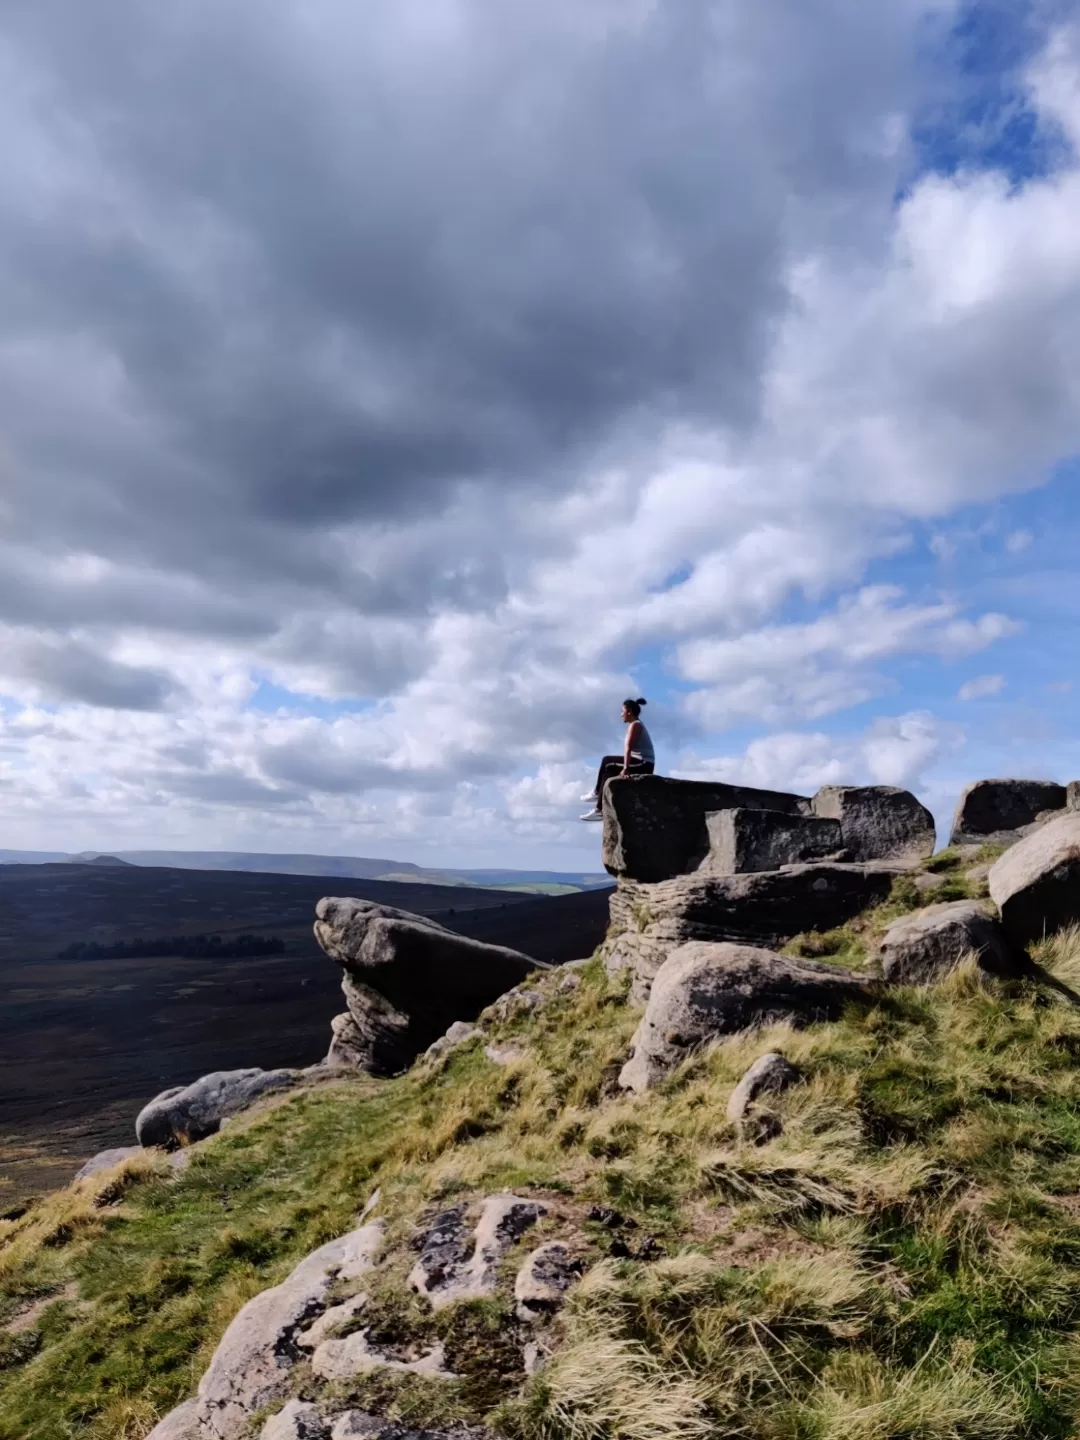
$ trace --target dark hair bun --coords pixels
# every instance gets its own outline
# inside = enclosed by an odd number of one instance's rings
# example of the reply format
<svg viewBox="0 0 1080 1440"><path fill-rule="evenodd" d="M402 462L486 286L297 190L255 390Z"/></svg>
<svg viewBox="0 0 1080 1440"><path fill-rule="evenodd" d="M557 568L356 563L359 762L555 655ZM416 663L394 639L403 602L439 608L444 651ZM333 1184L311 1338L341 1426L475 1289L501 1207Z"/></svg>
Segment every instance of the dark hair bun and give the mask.
<svg viewBox="0 0 1080 1440"><path fill-rule="evenodd" d="M644 706L647 702L644 697L638 697L635 703L639 706Z"/></svg>

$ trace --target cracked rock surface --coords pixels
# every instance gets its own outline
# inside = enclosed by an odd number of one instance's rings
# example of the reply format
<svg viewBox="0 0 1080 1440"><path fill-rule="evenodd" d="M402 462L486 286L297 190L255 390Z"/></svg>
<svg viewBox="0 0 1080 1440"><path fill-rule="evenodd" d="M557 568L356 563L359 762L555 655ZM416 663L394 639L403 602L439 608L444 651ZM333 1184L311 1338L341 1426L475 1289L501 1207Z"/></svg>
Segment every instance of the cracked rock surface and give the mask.
<svg viewBox="0 0 1080 1440"><path fill-rule="evenodd" d="M485 1199L474 1227L469 1227L464 1206L457 1206L441 1213L428 1231L420 1256L410 1273L408 1283L429 1301L434 1309L463 1300L490 1297L497 1289L499 1263L511 1247L546 1211L547 1207L541 1202L510 1195L498 1195Z"/></svg>

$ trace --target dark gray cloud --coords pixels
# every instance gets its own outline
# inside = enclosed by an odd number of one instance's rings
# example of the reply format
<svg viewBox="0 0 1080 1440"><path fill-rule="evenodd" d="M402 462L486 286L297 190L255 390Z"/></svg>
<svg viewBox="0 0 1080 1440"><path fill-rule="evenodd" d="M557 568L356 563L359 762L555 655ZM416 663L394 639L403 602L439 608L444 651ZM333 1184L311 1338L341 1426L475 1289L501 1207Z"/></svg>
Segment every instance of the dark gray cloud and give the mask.
<svg viewBox="0 0 1080 1440"><path fill-rule="evenodd" d="M386 567L376 557L386 525L437 516L463 484L488 486L497 507L521 488L573 486L588 458L650 444L662 419L750 425L772 329L787 303L783 266L802 197L814 196L813 225L888 204L897 167L874 152L880 116L911 99L914 3L863 19L856 0L731 4L432 4L401 0L362 7L328 0L265 7L250 0L206 0L176 9L126 1L10 0L0 21L3 73L17 77L2 108L10 173L0 185L0 413L10 453L1 477L15 536L48 552L77 546L206 582L221 611L192 594L173 613L181 628L247 635L331 594L364 613L420 614L443 603L488 604L506 592L496 530L458 537L455 563L433 563L430 544ZM0 590L0 614L31 605L50 615L41 582ZM334 543L335 526L369 524L373 554L358 557ZM126 618L170 628L155 604Z"/></svg>
<svg viewBox="0 0 1080 1440"><path fill-rule="evenodd" d="M76 640L25 644L8 661L14 670L38 686L51 700L70 701L108 709L143 711L161 711L177 694L177 687L169 676L156 669L133 666L116 661Z"/></svg>

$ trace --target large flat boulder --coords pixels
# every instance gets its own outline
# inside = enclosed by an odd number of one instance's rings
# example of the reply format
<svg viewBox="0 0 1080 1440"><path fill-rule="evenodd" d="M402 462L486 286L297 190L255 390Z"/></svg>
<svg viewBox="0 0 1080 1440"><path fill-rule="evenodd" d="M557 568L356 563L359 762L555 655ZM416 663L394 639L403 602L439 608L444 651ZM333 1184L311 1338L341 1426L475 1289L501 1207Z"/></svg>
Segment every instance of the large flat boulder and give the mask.
<svg viewBox="0 0 1080 1440"><path fill-rule="evenodd" d="M708 855L710 842L706 818L710 812L734 809L762 809L793 815L809 813L809 801L796 795L722 783L686 781L654 776L644 776L610 780L605 788L603 800L603 863L610 874L650 883L695 871Z"/></svg>
<svg viewBox="0 0 1080 1440"><path fill-rule="evenodd" d="M335 1026L336 1059L340 1063L348 1050L362 1058L363 1067L378 1075L402 1071L457 1020L472 1021L488 1005L542 965L524 953L460 936L428 918L360 899L328 897L317 903L315 936L323 950L344 968L343 989L353 1026Z"/></svg>
<svg viewBox="0 0 1080 1440"><path fill-rule="evenodd" d="M1080 813L1068 811L1043 825L1019 841L995 862L988 877L990 895L999 909L1006 933L1014 945L1023 946L1080 919Z"/></svg>
<svg viewBox="0 0 1080 1440"><path fill-rule="evenodd" d="M853 862L885 861L913 866L933 854L936 842L936 826L931 812L908 790L890 786L825 786L812 798L812 813L819 817L834 819L840 823L843 847Z"/></svg>
<svg viewBox="0 0 1080 1440"><path fill-rule="evenodd" d="M1007 975L1017 972L1015 953L1000 922L985 905L975 901L961 901L934 904L896 920L885 933L881 944L880 959L884 978L892 984L930 984L953 969L965 955L973 955L988 974Z"/></svg>
<svg viewBox="0 0 1080 1440"><path fill-rule="evenodd" d="M672 953L655 976L646 1012L633 1038L631 1054L618 1080L622 1088L640 1092L659 1082L696 1048L722 1036L782 1020L790 1020L800 1025L837 1018L851 1002L871 1002L874 992L870 982L838 967L783 956L764 949L736 944L688 943Z"/></svg>
<svg viewBox="0 0 1080 1440"><path fill-rule="evenodd" d="M224 1121L244 1111L265 1095L292 1087L300 1078L299 1072L285 1069L268 1071L253 1069L213 1072L186 1086L172 1087L151 1100L139 1113L136 1120L136 1134L141 1146L172 1149L201 1140L217 1132Z"/></svg>
<svg viewBox="0 0 1080 1440"><path fill-rule="evenodd" d="M954 817L950 839L950 844L1012 843L1048 813L1064 810L1068 802L1068 787L1051 781L1016 779L988 779L972 782L961 794Z"/></svg>
<svg viewBox="0 0 1080 1440"><path fill-rule="evenodd" d="M607 961L611 971L626 967L634 971L636 997L645 1000L654 976L671 952L690 941L726 942L775 947L806 931L829 931L887 899L896 871L884 866L825 863L787 867L782 870L725 875L702 872L653 884L621 880L610 901L612 929L617 935Z"/></svg>
<svg viewBox="0 0 1080 1440"><path fill-rule="evenodd" d="M741 873L777 870L784 866L826 859L845 860L840 820L760 809L738 808L707 813L705 819L710 849L699 868L713 873Z"/></svg>

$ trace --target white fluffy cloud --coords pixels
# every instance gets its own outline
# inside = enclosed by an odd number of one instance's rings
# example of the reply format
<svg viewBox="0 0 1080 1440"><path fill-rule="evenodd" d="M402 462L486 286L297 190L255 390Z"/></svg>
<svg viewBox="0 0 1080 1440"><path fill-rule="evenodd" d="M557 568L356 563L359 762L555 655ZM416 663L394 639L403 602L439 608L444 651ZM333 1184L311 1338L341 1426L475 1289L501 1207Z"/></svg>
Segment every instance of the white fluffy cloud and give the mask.
<svg viewBox="0 0 1080 1440"><path fill-rule="evenodd" d="M911 126L934 83L919 50L949 25L955 6L913 0L875 9L852 0L561 5L377 4L362 25L338 0L279 6L272 23L246 0L196 7L198 19L102 0L126 47L56 2L21 8L0 26L1 105L13 160L0 184L3 338L0 342L0 772L14 844L279 843L293 849L413 843L436 832L468 849L570 842L566 812L615 726L613 705L647 673L672 685L659 719L668 751L694 749L698 772L806 789L831 778L922 781L958 735L926 713L884 715L847 737L798 729L867 701L904 713L889 664L904 657L946 662L989 649L1018 631L1009 609L878 582L928 519L940 559L956 553L945 520L957 510L1036 485L1080 444L1080 174L1070 160L1018 186L993 170L912 176ZM1052 33L1025 81L1042 123L1080 144L1080 51L1075 30ZM729 756L718 733L733 725L780 728ZM1032 536L1017 529L1004 548L1021 556Z"/></svg>

